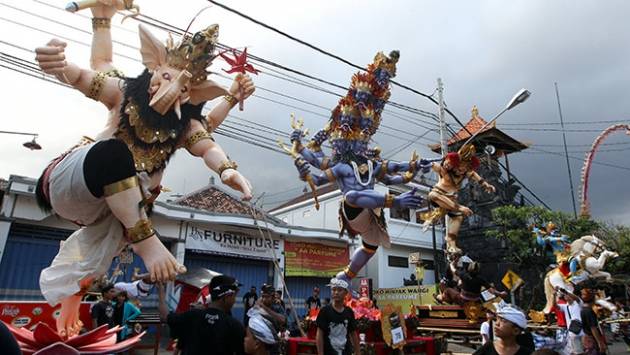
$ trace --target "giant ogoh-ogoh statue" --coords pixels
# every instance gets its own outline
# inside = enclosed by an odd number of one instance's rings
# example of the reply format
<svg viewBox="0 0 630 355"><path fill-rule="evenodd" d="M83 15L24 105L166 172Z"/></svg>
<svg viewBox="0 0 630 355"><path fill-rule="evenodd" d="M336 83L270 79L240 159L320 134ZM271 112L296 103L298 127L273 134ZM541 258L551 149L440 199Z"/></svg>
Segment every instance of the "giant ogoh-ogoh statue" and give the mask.
<svg viewBox="0 0 630 355"><path fill-rule="evenodd" d="M418 208L422 200L413 190L396 196L392 194L375 191L374 186L378 180L386 184L401 184L409 182L428 162L419 159L414 152L409 162L399 162L382 159L378 148L370 148L369 144L380 124L382 111L390 96L390 79L395 76L399 52L394 50L387 56L379 52L364 73L356 73L352 78L351 85L346 95L340 99L325 127L316 133L306 146L301 145L301 140L305 135L300 126L295 126L291 138L296 153L295 164L303 180L308 180L317 186L328 183L336 183L344 196L339 211L341 226L340 235L347 231L351 238L361 235L363 245L354 252L347 267L336 276L348 281L352 279L374 254L380 245L390 247L390 241L382 208ZM325 155L320 147L327 139L333 148L330 156ZM321 170L320 175L309 172L311 166Z"/></svg>
<svg viewBox="0 0 630 355"><path fill-rule="evenodd" d="M113 6L92 7L93 18L92 71L65 61L65 43L53 38L46 46L35 49L41 69L109 108L109 116L105 129L94 139L84 139L50 163L38 181L36 193L40 204L52 210L58 215L81 226L62 245L51 266L43 270L40 277L41 292L50 304L61 303L61 313L57 321L57 330L63 337L78 334L81 326L77 312L81 297L93 279L107 271L113 258L128 244L141 257L153 280L160 281L171 280L185 269L161 243L154 230L146 210L158 195L165 166L176 150L183 147L192 155L202 158L206 165L220 176L223 183L242 192L244 199L251 199L251 185L236 169L236 165L213 140L210 132L220 125L238 101L246 99L255 89L248 75L238 75L228 91L208 79L206 69L214 59L219 27L212 25L199 32L184 35L177 44L170 38L165 46L144 27L139 27L142 61L146 68L137 78L125 77L113 67L110 22L115 10ZM205 119L201 113L206 101L224 96Z"/></svg>

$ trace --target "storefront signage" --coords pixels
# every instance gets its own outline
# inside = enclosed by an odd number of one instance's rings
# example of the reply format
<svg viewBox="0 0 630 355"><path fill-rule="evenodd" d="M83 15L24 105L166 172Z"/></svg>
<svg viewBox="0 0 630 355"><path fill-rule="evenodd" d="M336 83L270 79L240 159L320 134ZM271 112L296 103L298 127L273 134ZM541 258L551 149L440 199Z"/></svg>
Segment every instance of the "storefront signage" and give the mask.
<svg viewBox="0 0 630 355"><path fill-rule="evenodd" d="M400 306L403 314L409 314L414 307L417 306L431 304L435 304L432 295L435 291L435 285L423 285L421 286L412 286L397 288L384 288L376 289L373 294L379 308L383 309L384 306L389 304L395 307Z"/></svg>
<svg viewBox="0 0 630 355"><path fill-rule="evenodd" d="M281 247L281 240L271 240L267 238L251 236L251 235L229 232L222 232L190 226L186 240L186 249L192 250L197 252L218 254L223 255L234 255L242 257L251 257L261 259L273 259L272 248L275 249L276 257L280 257Z"/></svg>
<svg viewBox="0 0 630 355"><path fill-rule="evenodd" d="M298 242L293 242L285 241L285 276L331 277L341 270L347 265L349 258L348 246L339 247L316 243Z"/></svg>
<svg viewBox="0 0 630 355"><path fill-rule="evenodd" d="M19 328L23 327L30 329L39 322L46 323L54 329L56 326L56 320L59 315L59 306L52 307L47 302L23 301L0 301L0 320L15 327ZM92 323L90 313L92 303L82 302L79 309L79 317L88 329L92 329Z"/></svg>

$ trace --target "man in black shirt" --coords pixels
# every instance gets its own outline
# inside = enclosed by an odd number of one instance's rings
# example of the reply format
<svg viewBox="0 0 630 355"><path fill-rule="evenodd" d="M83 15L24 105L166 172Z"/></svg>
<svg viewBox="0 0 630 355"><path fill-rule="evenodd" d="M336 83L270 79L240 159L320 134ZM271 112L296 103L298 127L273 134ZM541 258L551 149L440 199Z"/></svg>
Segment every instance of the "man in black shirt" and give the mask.
<svg viewBox="0 0 630 355"><path fill-rule="evenodd" d="M233 277L222 275L213 277L209 285L211 302L206 309L196 309L177 314L168 312L166 304L164 286L159 286L159 307L161 319L169 325L171 337L178 339L178 347L181 351L181 355L203 355L207 354L224 355L244 354L243 346L244 334L244 327L229 314L236 300L240 285Z"/></svg>
<svg viewBox="0 0 630 355"><path fill-rule="evenodd" d="M534 350L519 344L518 338L527 326L527 321L523 312L516 308L508 304L498 309L496 314L497 318L493 325L493 330L495 338L494 341L488 341L480 348L473 353L473 355L502 355L506 354L517 355L530 355Z"/></svg>
<svg viewBox="0 0 630 355"><path fill-rule="evenodd" d="M320 291L319 287L314 287L312 293L312 295L308 297L305 303L306 309L306 315L308 315L311 310L319 309L321 308L321 304L320 297L319 298Z"/></svg>
<svg viewBox="0 0 630 355"><path fill-rule="evenodd" d="M582 308L580 313L581 317L582 327L585 334L582 339L584 348L585 354L605 354L607 349L607 344L604 336L599 326L596 314L593 310L594 292L591 288L584 288L580 291L581 298L583 302Z"/></svg>
<svg viewBox="0 0 630 355"><path fill-rule="evenodd" d="M332 299L332 304L322 307L319 312L316 322L318 329L317 328L316 342L318 355L352 355L350 354L360 355L359 339L356 330L357 326L353 310L344 305L345 298L348 293L349 284L345 280L333 278L330 283Z"/></svg>
<svg viewBox="0 0 630 355"><path fill-rule="evenodd" d="M115 326L114 317L114 308L112 304L112 300L116 297L117 291L111 283L106 285L101 288L102 300L92 306L91 315L94 329L106 323L110 329Z"/></svg>
<svg viewBox="0 0 630 355"><path fill-rule="evenodd" d="M249 309L253 307L258 299L257 291L255 286L251 286L249 292L245 293L245 294L242 299L244 307L244 317L243 324L246 325L248 324L248 317L247 313Z"/></svg>

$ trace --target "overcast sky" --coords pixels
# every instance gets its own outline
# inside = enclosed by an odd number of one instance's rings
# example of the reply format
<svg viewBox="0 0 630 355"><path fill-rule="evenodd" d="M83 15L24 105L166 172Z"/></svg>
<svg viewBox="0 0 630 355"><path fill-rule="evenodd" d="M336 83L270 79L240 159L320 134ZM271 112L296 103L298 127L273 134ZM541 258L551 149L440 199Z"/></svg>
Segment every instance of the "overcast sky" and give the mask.
<svg viewBox="0 0 630 355"><path fill-rule="evenodd" d="M447 106L463 121L470 119L470 108L476 104L482 117L491 119L522 86L532 91L532 97L524 104L502 116L497 127L531 146L530 150L510 156L511 171L553 208L572 212L565 157L539 151L563 152L554 82L558 82L565 122L591 122L589 124L566 124L571 163L577 200L583 155L599 132L611 124L597 121L629 122L630 112L627 95L630 84L630 30L627 19L630 3L623 1L494 1L230 1L225 3L264 22L358 64L367 65L377 51L401 50L397 81L429 94L434 92L438 76L444 80ZM107 117L105 108L74 91L1 68L3 81L0 130L35 132L44 150L31 152L20 146L28 137L1 135L0 177L8 178L10 174L38 177L47 162L75 143L83 135L94 136L103 126ZM219 22L221 42L237 48L247 46L252 54L338 84L347 85L356 69L298 44L215 6L204 12L192 26L192 31ZM291 112L305 118L305 126L314 132L321 128L337 97L264 74L254 78L259 87L279 92L325 108L302 103L259 89L257 95L297 107L291 108L260 98L250 97L243 112L232 111L238 117L288 132ZM593 216L625 224L630 214L630 189L626 186L630 176L629 137L619 132L604 142L617 144L604 146L595 161L618 166L594 165L591 174L590 196ZM287 156L217 135L217 140L239 165L239 169L253 182L256 196L264 192L268 205L299 195L303 186ZM32 49L55 36L70 37L66 53L69 60L87 68L90 48L74 41L89 43L90 34L58 24L0 5L0 47L0 51L32 61L34 54L9 46L5 42ZM426 131L408 120L414 120L424 125L431 120L389 107L393 114L385 114L380 132L374 137L385 154ZM181 194L203 187L212 175L201 162L180 150L167 168L164 185ZM137 0L143 13L179 27L186 27L194 14L209 3L201 0L183 0L172 2ZM59 11L38 1L8 1L4 3L86 31L92 30L89 19ZM138 50L115 43L115 51L136 60L115 56L116 65L128 75L137 75L142 69ZM436 113L437 108L426 99L394 86L390 100ZM133 47L138 47L137 22L129 20L113 31L114 39ZM436 156L426 148L427 140L420 140L393 157L406 160L414 148L424 157ZM225 124L250 130L251 123L229 118ZM153 28L153 34L165 40L167 33ZM228 67L224 62L216 61L213 71ZM65 6L65 1L44 0L55 6ZM431 132L425 138L437 142L438 134ZM336 92L340 91L321 83L315 84ZM27 28L9 22L14 21L33 27ZM446 122L459 129L451 117ZM271 139L281 137L260 132ZM218 77L217 81L227 86L228 82Z"/></svg>

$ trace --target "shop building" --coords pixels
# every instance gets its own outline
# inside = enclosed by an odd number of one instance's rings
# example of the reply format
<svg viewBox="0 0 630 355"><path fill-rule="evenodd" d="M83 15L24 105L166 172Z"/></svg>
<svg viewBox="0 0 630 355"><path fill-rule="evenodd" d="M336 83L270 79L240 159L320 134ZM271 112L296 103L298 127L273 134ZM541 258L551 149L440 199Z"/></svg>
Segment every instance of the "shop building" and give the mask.
<svg viewBox="0 0 630 355"><path fill-rule="evenodd" d="M279 275L284 274L286 245L292 250L289 260L292 266L291 276L285 279L299 314L303 314L305 299L310 296L313 286L322 287L322 299L327 296L324 285L328 282L331 272L323 273L318 268L326 258L330 259L326 266L341 269L347 262L348 238L339 239L336 230L302 226L293 226L258 209L253 210L249 203L245 203L227 193L222 187L212 184L204 188L177 199L155 202L151 219L163 243L169 248L179 261L189 268L200 267L234 276L244 285L234 309L234 314L238 319L242 319L243 307L241 296L252 286L256 286L259 292L262 283L273 283L278 288L282 285ZM43 212L36 204L34 195L36 179L12 175L4 187L0 212L0 299L42 300L39 288L39 275L42 269L48 266L58 251L60 243L79 227L56 216ZM130 264L121 264L124 274L116 281L129 280L135 267L146 270L138 256L124 259ZM155 307L157 298L154 292L148 299L143 301L144 307ZM321 277L303 277L304 273ZM281 271L276 271L275 260ZM118 264L118 257L111 267Z"/></svg>
<svg viewBox="0 0 630 355"><path fill-rule="evenodd" d="M420 213L426 211L426 206L420 210L383 209L391 241L391 248L379 247L376 254L359 274L355 280L357 288L359 278L371 278L374 288L390 288L403 286L404 279L410 279L412 274L416 272L416 265L409 263L409 254L414 253L419 253L424 266L423 284L427 285L435 283L434 268L434 246L432 229L423 232ZM339 228L339 222L338 213L343 194L332 184L321 187L318 191L320 208L316 209L312 196L309 192L271 210L271 214L286 223L296 226L328 230L338 234ZM429 190L428 186L413 183L396 186L375 185L375 190L381 192L388 192L395 195L408 191L412 188L417 188L419 193L426 197ZM443 239L443 232L441 228L436 228L435 237L435 245L440 251ZM354 249L360 246L360 239L351 241L350 256Z"/></svg>

